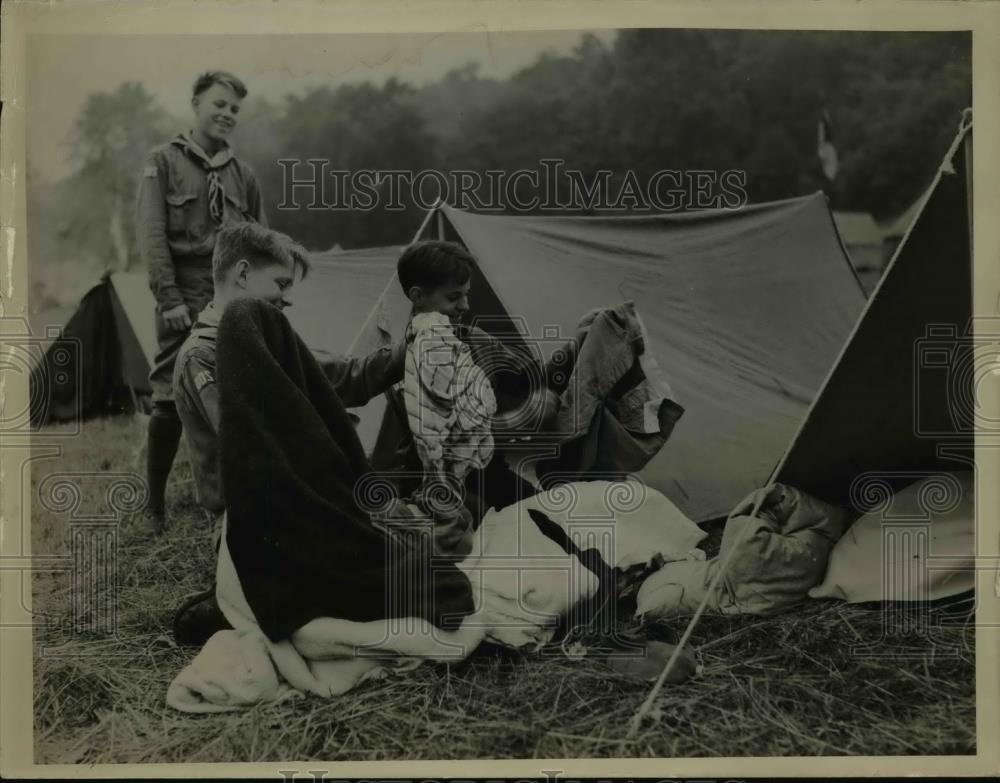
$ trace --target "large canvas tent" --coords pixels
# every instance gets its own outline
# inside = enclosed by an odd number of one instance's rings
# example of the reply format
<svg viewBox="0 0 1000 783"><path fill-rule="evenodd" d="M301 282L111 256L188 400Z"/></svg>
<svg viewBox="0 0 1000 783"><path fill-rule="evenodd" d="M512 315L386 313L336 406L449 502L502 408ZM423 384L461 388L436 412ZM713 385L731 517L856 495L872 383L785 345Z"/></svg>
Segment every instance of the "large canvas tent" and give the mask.
<svg viewBox="0 0 1000 783"><path fill-rule="evenodd" d="M646 216L549 217L476 215L443 205L431 211L420 238L444 238L462 242L478 260L472 283L470 315L491 331L552 346L566 339L587 310L633 299L650 334L651 349L685 411L665 447L642 473L646 481L672 498L691 518L701 521L726 514L742 496L766 480L800 423L863 306L866 297L838 238L825 196L817 195L729 210ZM403 333L410 305L393 279L360 333L351 353L361 354ZM370 447L386 406L376 401L362 412L361 434Z"/></svg>
<svg viewBox="0 0 1000 783"><path fill-rule="evenodd" d="M313 268L304 282L293 289L292 306L285 311L291 323L307 345L317 354L341 355L347 352L358 329L383 291L387 280L394 274L401 247L384 247L312 254Z"/></svg>
<svg viewBox="0 0 1000 783"><path fill-rule="evenodd" d="M777 469L774 478L831 501L864 510L863 498L851 490L857 480L877 474L889 487L910 481L926 471L970 469L975 418L975 345L972 333L971 186L972 124L961 129L918 213Z"/></svg>
<svg viewBox="0 0 1000 783"><path fill-rule="evenodd" d="M153 314L155 305L145 272L119 272L107 275L84 296L71 318L62 327L62 336L50 342L31 375L33 421L36 427L44 423L113 412L134 404L138 398L150 392L148 377L157 349ZM305 282L293 289L293 306L286 311L289 319L309 346L320 355L343 354L348 348L354 335L394 270L400 249L392 247L313 254L313 269ZM35 320L35 329L46 322L43 317Z"/></svg>

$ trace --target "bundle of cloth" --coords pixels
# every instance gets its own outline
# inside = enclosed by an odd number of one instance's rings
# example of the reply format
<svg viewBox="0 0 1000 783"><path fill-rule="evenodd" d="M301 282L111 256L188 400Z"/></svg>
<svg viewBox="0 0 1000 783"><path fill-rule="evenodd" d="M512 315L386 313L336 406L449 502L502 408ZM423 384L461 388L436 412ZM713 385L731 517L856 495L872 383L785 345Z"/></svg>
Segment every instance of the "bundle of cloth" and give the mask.
<svg viewBox="0 0 1000 783"><path fill-rule="evenodd" d="M509 507L487 513L477 534L473 552L460 566L475 586L476 614L486 629L485 638L497 644L533 652L551 641L560 626L569 631L573 623L587 624L594 620L592 612L617 600L630 581L638 581L667 563L705 557L697 546L707 535L661 493L634 479L570 482L544 491ZM592 602L600 590L606 594L607 601Z"/></svg>
<svg viewBox="0 0 1000 783"><path fill-rule="evenodd" d="M504 509L488 513L475 536L473 553L456 566L472 584L474 608L455 630L444 630L418 618L359 622L330 617L314 618L290 639L272 640L263 633L245 596L224 535L217 570L217 595L220 607L235 630L217 632L168 688L167 703L185 712L223 712L310 693L324 697L340 695L366 681L401 674L427 661L458 662L484 641L527 652L538 651L561 633L570 634L577 625L593 625L596 611L607 610L620 594L623 585L669 563L703 556L697 546L707 535L660 493L634 481L570 482Z"/></svg>
<svg viewBox="0 0 1000 783"><path fill-rule="evenodd" d="M433 556L427 537L413 531L413 505L391 499L375 510L354 491L372 473L351 421L311 354L277 308L248 299L228 305L219 326L217 379L220 395L220 463L227 509L217 568L217 600L233 629L216 633L170 686L166 702L184 712L227 711L308 692L330 698L365 680L411 668L424 660L455 661L466 657L485 639L517 648L536 648L551 639L561 619L602 590L613 592L619 575L688 556L705 534L658 492L631 481L574 482L554 487L509 508L488 514L477 532L472 553L461 562ZM580 536L597 527L604 532L591 542Z"/></svg>
<svg viewBox="0 0 1000 783"><path fill-rule="evenodd" d="M593 312L581 327L579 337L567 345L567 350L555 352L542 370L546 385L508 418L532 420L538 431L533 439L541 445L536 456L521 446L504 453L510 464L526 480L537 486L597 475L619 474L642 469L664 446L684 412L650 346L650 338L632 300ZM532 418L532 408L543 413Z"/></svg>
<svg viewBox="0 0 1000 783"><path fill-rule="evenodd" d="M736 506L727 521L718 555L705 561L689 560L669 563L644 581L637 594L636 615L647 619L675 617L694 613L704 599L708 612L767 615L780 612L807 599L810 590L823 580L831 551L851 520L847 510L821 501L792 487L776 483L753 492ZM709 590L712 582L723 563L727 564L715 590Z"/></svg>
<svg viewBox="0 0 1000 783"><path fill-rule="evenodd" d="M879 501L855 521L834 547L823 580L809 591L810 598L842 600L849 603L919 601L930 601L953 597L973 590L976 574L974 477L972 471L952 471L928 474L892 493L878 475L867 488L862 487L856 494Z"/></svg>

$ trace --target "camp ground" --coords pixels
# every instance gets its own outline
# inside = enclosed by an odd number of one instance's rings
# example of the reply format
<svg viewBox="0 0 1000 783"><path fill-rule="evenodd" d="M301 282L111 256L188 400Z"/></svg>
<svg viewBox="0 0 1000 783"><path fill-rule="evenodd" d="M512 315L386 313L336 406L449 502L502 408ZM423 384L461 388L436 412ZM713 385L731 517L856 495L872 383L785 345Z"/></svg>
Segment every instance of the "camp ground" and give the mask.
<svg viewBox="0 0 1000 783"><path fill-rule="evenodd" d="M667 444L640 475L651 486L663 492L696 522L724 516L736 501L765 481L802 419L863 306L865 295L839 240L824 194L740 209L637 217L515 217L478 215L441 205L430 213L419 236L453 239L466 245L478 262L471 288L470 318L498 334L536 342L543 354L561 345L588 309L633 299L649 333L651 351L685 411ZM409 309L400 287L393 280L373 310L351 352L361 354L402 335ZM362 431L368 437L383 408L375 402L363 413Z"/></svg>
<svg viewBox="0 0 1000 783"><path fill-rule="evenodd" d="M33 421L37 424L141 408L150 391L148 376L157 351L153 317L155 305L145 272L116 272L107 275L85 295L70 317L53 313L41 313L32 320L36 336L43 336L46 327L60 327L62 340L49 341L42 361L32 371L33 401ZM357 324L363 321L372 303L376 301L398 258L399 248L389 247L344 251L340 249L314 254L311 284L297 288L294 306L287 311L290 319L308 344L319 353L340 354L349 348ZM58 345L71 348L65 355L74 357L69 365L62 364L63 352L55 352Z"/></svg>
<svg viewBox="0 0 1000 783"><path fill-rule="evenodd" d="M921 534L944 518L965 546L937 563L935 581L916 596L934 633L914 635L906 609L856 600L846 579L772 617L706 610L641 621L643 635L696 650L703 672L684 682L628 677L580 647L537 656L493 649L453 665L423 665L397 677L368 682L332 701L308 697L221 715L183 716L163 704L172 677L191 662L192 650L171 645L156 609L204 586L205 575L214 572L209 533L182 488L173 490L183 513L162 544L121 550L127 589L116 608L123 633L110 640L70 634L71 595L54 591L41 602L56 621L39 629L37 640L64 653L37 660L36 745L41 757L101 761L246 761L289 754L310 759L657 757L961 754L975 747L974 622L948 608L969 595L974 519L965 496L951 496L946 480L928 519L906 518L893 529ZM918 478L967 474L974 412L952 403L970 398L968 375L943 379L934 355L971 349L970 126L964 126L945 158L932 190L877 286L866 299L821 194L749 208L745 211L646 218L497 217L476 215L441 206L432 211L419 234L463 242L476 256L472 311L500 332L551 346L591 306L633 299L647 327L655 355L685 411L669 441L642 476L712 534L703 545L716 578L749 572L738 553L727 561L723 518L748 493L774 480L875 519ZM361 332L329 336L330 302L342 276L318 263L316 291L299 295L288 314L312 347L360 353L397 336L408 312L392 273L395 247L377 272L367 279L370 298L351 315ZM122 465L139 430L127 416L88 421L90 431L112 443L103 458ZM43 507L34 526L40 537L57 535L63 517ZM65 454L76 466L97 469L84 441L73 441ZM385 411L377 403L361 411L373 443ZM879 578L883 549L870 545L862 567ZM70 727L60 717L68 704L79 717Z"/></svg>
<svg viewBox="0 0 1000 783"><path fill-rule="evenodd" d="M478 260L470 314L489 330L534 341L544 354L562 342L589 308L633 300L650 333L650 348L686 412L667 446L643 472L643 479L666 494L696 522L723 516L737 500L765 480L806 411L864 303L865 294L838 237L825 196L817 195L738 210L644 217L508 217L475 215L443 205L428 214L421 236L439 236L464 242ZM393 274L398 247L319 255L310 282L297 289L289 317L308 345L319 352L363 354L401 335L409 310ZM141 393L149 390L145 377L152 355L151 296L139 274L115 274L108 292L121 347L121 373L126 385ZM384 405L377 399L362 410L359 431L366 448L374 449ZM120 372L111 365L103 375L107 389ZM115 290L128 285L128 313ZM95 311L87 323L105 323ZM365 325L360 334L349 338L359 323ZM146 342L133 338L146 328Z"/></svg>

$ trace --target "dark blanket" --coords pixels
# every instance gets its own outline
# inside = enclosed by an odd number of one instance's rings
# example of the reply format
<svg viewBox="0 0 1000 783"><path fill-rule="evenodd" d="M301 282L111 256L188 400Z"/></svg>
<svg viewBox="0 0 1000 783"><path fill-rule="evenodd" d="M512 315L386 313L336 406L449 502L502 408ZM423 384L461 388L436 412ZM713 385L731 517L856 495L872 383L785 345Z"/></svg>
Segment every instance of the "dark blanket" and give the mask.
<svg viewBox="0 0 1000 783"><path fill-rule="evenodd" d="M408 616L423 617L441 628L455 626L444 617L459 618L474 611L469 579L451 563L431 563L424 548L373 523L354 492L358 481L372 471L348 414L314 357L278 309L264 302L241 299L226 306L217 336L217 380L220 404L220 467L227 512L227 544L247 600L266 636L280 641L312 619L323 616L359 621Z"/></svg>

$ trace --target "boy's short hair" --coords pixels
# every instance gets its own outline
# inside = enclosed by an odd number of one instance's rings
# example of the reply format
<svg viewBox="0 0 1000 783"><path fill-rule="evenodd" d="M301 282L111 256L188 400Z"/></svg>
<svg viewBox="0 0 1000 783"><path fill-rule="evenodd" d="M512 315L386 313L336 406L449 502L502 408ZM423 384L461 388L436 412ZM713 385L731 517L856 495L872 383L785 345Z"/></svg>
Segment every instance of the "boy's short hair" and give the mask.
<svg viewBox="0 0 1000 783"><path fill-rule="evenodd" d="M252 222L227 225L218 231L212 258L213 279L217 283L221 283L238 261L246 259L254 269L275 264L279 264L294 270L300 269L303 279L311 267L308 251L286 235Z"/></svg>
<svg viewBox="0 0 1000 783"><path fill-rule="evenodd" d="M430 240L415 243L406 248L397 262L397 273L399 281L405 294L414 286L430 290L449 284L462 285L470 279L474 262L473 256L462 246L454 242Z"/></svg>
<svg viewBox="0 0 1000 783"><path fill-rule="evenodd" d="M222 84L230 88L241 99L245 98L248 91L243 81L233 74L229 72L220 70L206 72L199 76L194 84L193 91L193 96L197 96L211 88L215 84Z"/></svg>

